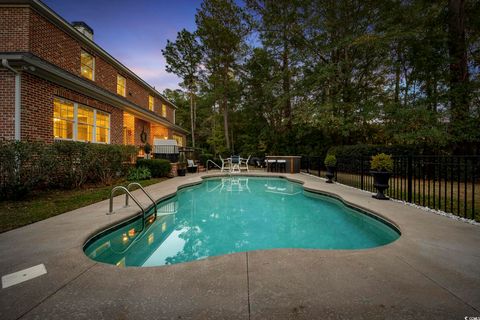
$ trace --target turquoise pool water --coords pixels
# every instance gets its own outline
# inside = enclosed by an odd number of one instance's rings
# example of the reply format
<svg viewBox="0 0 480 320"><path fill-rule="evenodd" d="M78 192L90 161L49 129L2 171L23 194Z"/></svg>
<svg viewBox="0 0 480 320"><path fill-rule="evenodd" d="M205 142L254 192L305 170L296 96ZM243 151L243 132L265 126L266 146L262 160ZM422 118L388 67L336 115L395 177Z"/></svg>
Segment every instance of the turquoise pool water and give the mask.
<svg viewBox="0 0 480 320"><path fill-rule="evenodd" d="M107 232L91 240L85 247L86 254L96 261L123 266L159 266L179 263L238 252L279 248L330 249L362 249L385 245L397 239L400 235L394 228L374 218L346 206L341 202L333 198L304 191L302 186L281 178L227 177L206 180L201 184L180 190L177 195L158 204L158 217L151 216L148 220L136 219L128 224Z"/></svg>

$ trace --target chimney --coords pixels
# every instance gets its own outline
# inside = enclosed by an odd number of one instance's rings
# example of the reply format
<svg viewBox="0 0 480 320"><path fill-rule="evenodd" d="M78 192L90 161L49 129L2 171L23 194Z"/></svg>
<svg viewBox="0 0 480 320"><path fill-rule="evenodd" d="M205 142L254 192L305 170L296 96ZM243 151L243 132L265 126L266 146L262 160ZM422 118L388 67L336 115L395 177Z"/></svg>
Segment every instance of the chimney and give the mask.
<svg viewBox="0 0 480 320"><path fill-rule="evenodd" d="M85 22L81 21L75 21L70 24L75 28L75 29L84 35L88 38L93 41L93 35L94 33L92 28L88 26Z"/></svg>

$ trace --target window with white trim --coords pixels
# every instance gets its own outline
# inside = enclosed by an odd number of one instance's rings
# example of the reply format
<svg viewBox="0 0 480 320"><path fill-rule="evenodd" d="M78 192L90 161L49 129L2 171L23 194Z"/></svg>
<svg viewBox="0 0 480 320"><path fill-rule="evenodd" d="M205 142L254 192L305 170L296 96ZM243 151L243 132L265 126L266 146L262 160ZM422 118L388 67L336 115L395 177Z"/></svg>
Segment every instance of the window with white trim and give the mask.
<svg viewBox="0 0 480 320"><path fill-rule="evenodd" d="M64 139L73 139L74 125L74 104L68 101L63 101L59 99L54 99L54 114L53 121L54 137Z"/></svg>
<svg viewBox="0 0 480 320"><path fill-rule="evenodd" d="M162 109L161 107L162 113L162 117L165 117L166 119L167 115L167 109L165 104L162 104Z"/></svg>
<svg viewBox="0 0 480 320"><path fill-rule="evenodd" d="M59 139L88 142L110 143L110 114L93 108L88 107L78 103L59 98L54 98L53 131L55 139Z"/></svg>
<svg viewBox="0 0 480 320"><path fill-rule="evenodd" d="M172 135L172 136L174 140L176 140L178 146L183 146L183 137L175 134Z"/></svg>
<svg viewBox="0 0 480 320"><path fill-rule="evenodd" d="M154 111L154 97L150 95L149 96L149 109L150 111Z"/></svg>
<svg viewBox="0 0 480 320"><path fill-rule="evenodd" d="M82 50L81 53L81 75L86 78L90 80L94 80L95 78L95 59L93 56L86 52Z"/></svg>
<svg viewBox="0 0 480 320"><path fill-rule="evenodd" d="M109 143L110 131L110 115L107 113L96 110L96 142L105 143Z"/></svg>
<svg viewBox="0 0 480 320"><path fill-rule="evenodd" d="M118 74L117 77L117 94L118 94L124 97L126 96L126 78Z"/></svg>
<svg viewBox="0 0 480 320"><path fill-rule="evenodd" d="M92 142L93 140L94 114L94 110L85 106L79 105L77 108L77 141Z"/></svg>

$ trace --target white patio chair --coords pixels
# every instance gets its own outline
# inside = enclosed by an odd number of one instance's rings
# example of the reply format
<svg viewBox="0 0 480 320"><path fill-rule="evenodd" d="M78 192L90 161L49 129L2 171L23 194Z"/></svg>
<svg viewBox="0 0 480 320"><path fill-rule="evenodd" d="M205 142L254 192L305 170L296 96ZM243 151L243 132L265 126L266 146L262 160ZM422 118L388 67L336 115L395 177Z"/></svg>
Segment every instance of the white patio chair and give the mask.
<svg viewBox="0 0 480 320"><path fill-rule="evenodd" d="M251 157L251 155L249 155L249 157L247 159L243 158L241 158L239 166L240 172L242 169L246 169L248 173L249 172L248 163Z"/></svg>
<svg viewBox="0 0 480 320"><path fill-rule="evenodd" d="M220 159L222 163L221 170L221 172L224 172L226 170L230 171L231 169L231 163L230 159L226 158L228 159L223 159L221 155L219 155Z"/></svg>

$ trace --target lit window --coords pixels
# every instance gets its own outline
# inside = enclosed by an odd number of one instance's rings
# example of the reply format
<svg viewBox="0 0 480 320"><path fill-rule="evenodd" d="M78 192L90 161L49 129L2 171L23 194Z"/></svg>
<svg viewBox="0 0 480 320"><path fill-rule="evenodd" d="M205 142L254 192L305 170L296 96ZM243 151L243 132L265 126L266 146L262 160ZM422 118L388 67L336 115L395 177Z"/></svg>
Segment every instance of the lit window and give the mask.
<svg viewBox="0 0 480 320"><path fill-rule="evenodd" d="M162 104L162 116L166 118L167 116L167 112L166 105Z"/></svg>
<svg viewBox="0 0 480 320"><path fill-rule="evenodd" d="M78 141L93 142L93 136L94 110L90 108L82 106L78 106L77 116L78 120L77 139Z"/></svg>
<svg viewBox="0 0 480 320"><path fill-rule="evenodd" d="M99 111L97 111L96 116L96 142L106 143L110 142L108 140L109 134L110 122L110 118L109 114Z"/></svg>
<svg viewBox="0 0 480 320"><path fill-rule="evenodd" d="M59 98L55 98L54 101L53 128L54 138L59 139L65 139L77 141L108 143L110 142L110 114L98 110Z"/></svg>
<svg viewBox="0 0 480 320"><path fill-rule="evenodd" d="M154 98L153 96L149 96L149 110L154 111Z"/></svg>
<svg viewBox="0 0 480 320"><path fill-rule="evenodd" d="M183 137L178 135L173 134L173 139L176 140L178 146L183 146Z"/></svg>
<svg viewBox="0 0 480 320"><path fill-rule="evenodd" d="M58 99L54 99L54 115L53 119L54 137L62 139L73 139L74 125L74 104L70 102L65 101Z"/></svg>
<svg viewBox="0 0 480 320"><path fill-rule="evenodd" d="M92 80L94 80L94 72L95 60L93 56L84 51L81 51L81 75L86 78Z"/></svg>
<svg viewBox="0 0 480 320"><path fill-rule="evenodd" d="M117 94L118 94L125 97L126 95L126 80L123 76L119 75L117 75Z"/></svg>

